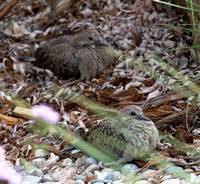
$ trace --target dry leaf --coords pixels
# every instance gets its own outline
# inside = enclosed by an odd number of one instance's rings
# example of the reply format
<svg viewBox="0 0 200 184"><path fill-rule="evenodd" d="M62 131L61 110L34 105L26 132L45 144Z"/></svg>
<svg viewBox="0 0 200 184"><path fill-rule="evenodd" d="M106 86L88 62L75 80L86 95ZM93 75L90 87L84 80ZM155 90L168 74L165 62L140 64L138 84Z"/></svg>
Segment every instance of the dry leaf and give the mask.
<svg viewBox="0 0 200 184"><path fill-rule="evenodd" d="M17 38L17 39L21 38L30 34L26 28L23 28L25 27L21 25L21 26L17 23L13 21L11 21L8 25L8 26L4 32L7 36L11 36Z"/></svg>
<svg viewBox="0 0 200 184"><path fill-rule="evenodd" d="M157 97L162 94L161 93L159 90L157 90L153 92L148 95L147 100L151 99L155 97Z"/></svg>
<svg viewBox="0 0 200 184"><path fill-rule="evenodd" d="M175 42L170 40L164 40L163 43L165 47L170 48L174 47L175 46Z"/></svg>

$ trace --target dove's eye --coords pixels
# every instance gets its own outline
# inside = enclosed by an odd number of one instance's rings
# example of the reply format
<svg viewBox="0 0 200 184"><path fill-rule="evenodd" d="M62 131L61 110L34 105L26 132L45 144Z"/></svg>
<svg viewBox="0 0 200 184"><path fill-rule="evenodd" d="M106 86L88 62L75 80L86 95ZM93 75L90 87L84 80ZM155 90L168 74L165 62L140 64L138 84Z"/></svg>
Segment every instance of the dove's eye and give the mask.
<svg viewBox="0 0 200 184"><path fill-rule="evenodd" d="M94 39L92 37L88 37L88 39L92 41Z"/></svg>
<svg viewBox="0 0 200 184"><path fill-rule="evenodd" d="M136 116L137 115L135 111L131 111L130 114L132 116Z"/></svg>

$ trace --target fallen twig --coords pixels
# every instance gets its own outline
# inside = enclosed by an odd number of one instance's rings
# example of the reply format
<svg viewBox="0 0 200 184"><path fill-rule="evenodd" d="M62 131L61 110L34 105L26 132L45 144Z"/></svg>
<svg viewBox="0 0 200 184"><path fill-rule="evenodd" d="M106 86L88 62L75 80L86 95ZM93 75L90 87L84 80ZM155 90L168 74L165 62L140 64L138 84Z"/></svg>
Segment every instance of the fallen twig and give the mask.
<svg viewBox="0 0 200 184"><path fill-rule="evenodd" d="M3 18L12 8L18 1L19 0L12 0L11 2L7 3L7 4L0 13L0 20L3 19Z"/></svg>

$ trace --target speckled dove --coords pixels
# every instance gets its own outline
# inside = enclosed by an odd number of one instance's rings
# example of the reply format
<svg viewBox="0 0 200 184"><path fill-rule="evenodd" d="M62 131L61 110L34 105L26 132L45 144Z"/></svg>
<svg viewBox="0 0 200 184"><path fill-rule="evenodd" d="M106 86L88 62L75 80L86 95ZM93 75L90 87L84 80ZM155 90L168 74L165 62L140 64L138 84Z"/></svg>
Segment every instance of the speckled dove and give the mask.
<svg viewBox="0 0 200 184"><path fill-rule="evenodd" d="M114 59L113 49L103 37L94 29L91 28L71 36L63 36L52 40L48 43L40 47L35 51L34 56L36 59L35 65L41 67L45 69L49 69L54 72L54 74L62 77L66 79L73 77L83 80L88 80L95 77L99 74L103 72L107 67L113 63Z"/></svg>
<svg viewBox="0 0 200 184"><path fill-rule="evenodd" d="M152 121L143 115L141 108L137 106L133 105L128 105L122 109L120 114L116 117L110 118L102 122L98 125L92 128L87 134L87 141L91 143L95 147L115 160L120 160L124 162L130 161L134 159L139 159L146 155L152 149L150 148L155 148L159 140L159 134L157 129Z"/></svg>

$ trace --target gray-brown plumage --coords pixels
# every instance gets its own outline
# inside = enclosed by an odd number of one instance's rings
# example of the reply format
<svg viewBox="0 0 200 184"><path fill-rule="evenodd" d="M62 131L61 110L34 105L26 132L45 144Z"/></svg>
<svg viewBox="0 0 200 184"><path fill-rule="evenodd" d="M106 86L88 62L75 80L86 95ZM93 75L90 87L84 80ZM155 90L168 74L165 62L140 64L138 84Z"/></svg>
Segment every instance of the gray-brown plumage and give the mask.
<svg viewBox="0 0 200 184"><path fill-rule="evenodd" d="M72 36L64 36L53 40L39 48L35 51L34 55L36 59L35 65L37 66L49 69L54 72L54 74L62 77L65 79L72 77L80 78L82 80L88 80L96 76L104 71L109 65L113 63L114 59L113 51L111 47L107 42L96 30L92 29L88 29L81 32Z"/></svg>
<svg viewBox="0 0 200 184"><path fill-rule="evenodd" d="M159 140L159 134L157 129L152 121L146 117L142 115L142 110L137 106L133 105L129 105L121 109L121 113L116 117L110 118L107 120L102 122L98 125L92 128L87 134L87 141L91 143L95 147L115 160L128 161L135 159L139 159L146 155L150 150L151 148L155 148Z"/></svg>

